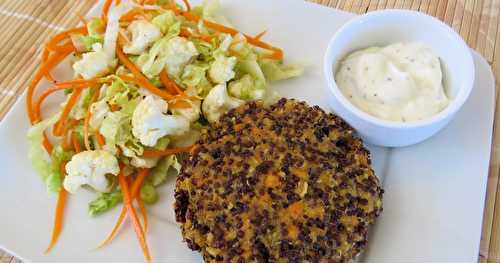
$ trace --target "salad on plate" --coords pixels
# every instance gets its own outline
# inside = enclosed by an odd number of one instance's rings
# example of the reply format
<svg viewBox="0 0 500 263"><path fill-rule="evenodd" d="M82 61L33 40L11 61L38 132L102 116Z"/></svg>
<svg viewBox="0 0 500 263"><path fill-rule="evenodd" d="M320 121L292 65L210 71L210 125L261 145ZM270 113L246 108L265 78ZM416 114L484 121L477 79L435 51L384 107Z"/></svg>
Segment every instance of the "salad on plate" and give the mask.
<svg viewBox="0 0 500 263"><path fill-rule="evenodd" d="M210 127L209 123L217 122L222 114L249 101L274 101L277 96L269 87L270 82L302 75L302 66L283 64L283 50L261 40L266 31L254 36L247 35L234 28L227 19L217 13L219 3L215 0L206 0L199 6L193 7L185 0L182 5L170 0L138 1L105 0L101 16L83 20L83 25L57 34L44 47L40 66L29 85L27 93L27 112L32 125L27 135L30 146L29 155L33 166L47 186L48 191L58 194L52 237L46 252L54 246L61 232L65 204L70 195L85 191L95 192L95 199L88 204L89 215L95 216L104 213L123 203L123 208L114 228L101 245L106 245L113 239L127 215L133 225L146 260L151 260L145 234L148 228L147 207L158 200L157 188L163 184L168 176L176 176L181 168L181 162L195 147L201 131ZM68 57L71 61L75 78L68 80L55 80L50 71ZM51 115L44 114L44 100L57 92L66 94L57 113ZM52 84L49 88L38 90L39 84L44 78Z"/></svg>

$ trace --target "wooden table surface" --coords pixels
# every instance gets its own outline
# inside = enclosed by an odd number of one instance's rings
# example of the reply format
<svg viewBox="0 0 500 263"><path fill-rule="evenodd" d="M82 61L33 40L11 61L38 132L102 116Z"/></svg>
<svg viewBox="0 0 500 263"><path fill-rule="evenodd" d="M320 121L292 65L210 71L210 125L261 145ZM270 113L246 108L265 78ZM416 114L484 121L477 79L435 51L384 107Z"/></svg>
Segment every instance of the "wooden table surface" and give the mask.
<svg viewBox="0 0 500 263"><path fill-rule="evenodd" d="M79 15L85 15L96 1L90 0L0 0L0 100L0 118L2 118L25 88L39 61L41 45L46 41L48 37L66 28L75 26L78 22ZM500 86L500 0L311 0L320 4L356 13L363 13L378 9L397 8L418 10L436 17L450 25L466 40L470 47L482 54L491 65L497 81L497 90ZM482 263L500 262L500 183L499 179L500 161L500 122L496 121L495 126L487 194L485 206L480 252L478 250L478 261ZM8 263L21 262L0 249L0 263ZM496 107L496 118L500 118L500 107Z"/></svg>

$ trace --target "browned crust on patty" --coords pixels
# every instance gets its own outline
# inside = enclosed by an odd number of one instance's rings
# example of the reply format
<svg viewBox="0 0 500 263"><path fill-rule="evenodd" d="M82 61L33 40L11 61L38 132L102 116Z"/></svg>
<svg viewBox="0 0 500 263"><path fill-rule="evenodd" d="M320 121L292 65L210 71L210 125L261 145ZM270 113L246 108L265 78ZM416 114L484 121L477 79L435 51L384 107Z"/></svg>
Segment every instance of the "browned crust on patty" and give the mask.
<svg viewBox="0 0 500 263"><path fill-rule="evenodd" d="M176 200L175 207L176 219L181 225L183 237L191 249L200 251L206 262L346 262L355 257L366 244L368 228L382 211L382 188L372 169L369 153L355 133L343 120L332 114L327 114L318 107L310 107L303 102L283 99L267 108L258 103L249 103L230 111L203 133L196 152L184 163L181 173L177 180L175 195Z"/></svg>

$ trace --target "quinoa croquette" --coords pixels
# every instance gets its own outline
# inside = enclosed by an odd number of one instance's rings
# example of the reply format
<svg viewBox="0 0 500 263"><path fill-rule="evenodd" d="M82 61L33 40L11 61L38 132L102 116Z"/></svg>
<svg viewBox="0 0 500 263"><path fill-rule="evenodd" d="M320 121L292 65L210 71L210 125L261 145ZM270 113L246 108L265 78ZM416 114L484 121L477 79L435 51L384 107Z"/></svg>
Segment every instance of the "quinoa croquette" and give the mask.
<svg viewBox="0 0 500 263"><path fill-rule="evenodd" d="M317 106L309 107L306 103L293 100L282 99L275 104L266 107L259 103L248 103L223 115L219 121L204 132L193 155L186 160L176 184L175 205L176 220L181 224L183 237L191 249L200 251L206 262L347 262L359 254L366 244L368 228L382 211L382 187L371 166L370 154L350 126L334 114L327 114Z"/></svg>

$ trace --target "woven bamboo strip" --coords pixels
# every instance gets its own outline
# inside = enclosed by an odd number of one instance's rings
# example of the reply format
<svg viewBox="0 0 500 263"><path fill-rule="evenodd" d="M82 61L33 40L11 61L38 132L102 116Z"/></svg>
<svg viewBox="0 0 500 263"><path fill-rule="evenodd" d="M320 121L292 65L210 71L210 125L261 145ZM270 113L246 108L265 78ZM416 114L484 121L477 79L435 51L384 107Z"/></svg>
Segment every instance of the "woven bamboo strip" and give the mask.
<svg viewBox="0 0 500 263"><path fill-rule="evenodd" d="M19 5L14 8L16 9L7 11L15 11L16 13L27 14L29 9L30 4L28 2L24 1L18 1ZM16 23L19 23L19 21L13 20L5 24L7 30L4 32L2 32L2 37L4 36L3 33L10 32L13 30L12 25L20 26Z"/></svg>
<svg viewBox="0 0 500 263"><path fill-rule="evenodd" d="M450 26L452 25L456 7L457 1L458 0L448 0L444 18L444 22Z"/></svg>
<svg viewBox="0 0 500 263"><path fill-rule="evenodd" d="M377 9L378 4L378 0L371 0L369 6L368 11L372 11Z"/></svg>
<svg viewBox="0 0 500 263"><path fill-rule="evenodd" d="M419 11L421 12L428 13L428 10L430 3L432 0L422 0L420 4Z"/></svg>
<svg viewBox="0 0 500 263"><path fill-rule="evenodd" d="M484 3L484 0L476 0L474 4L473 10L471 15L472 19L471 27L468 36L466 40L471 48L475 49L477 45L477 38L480 25L480 22L482 18L482 7Z"/></svg>
<svg viewBox="0 0 500 263"><path fill-rule="evenodd" d="M24 86L24 82L29 79L33 72L35 64L39 64L39 57L36 53L36 48L49 34L54 33L52 29L33 24L33 28L38 30L37 34L32 34L31 42L23 42L29 45L27 48L32 47L31 52L18 52L13 60L18 60L25 63L17 63L14 68L5 69L10 66L4 67L6 73L9 73L3 80L4 89L8 91L14 91L10 94L17 92L19 90L20 84ZM62 24L70 18L64 13L71 10L68 8L63 8L58 13L54 21ZM9 103L11 99L7 97L0 100L0 108ZM66 5L65 7L70 7L70 5Z"/></svg>
<svg viewBox="0 0 500 263"><path fill-rule="evenodd" d="M468 40L468 36L471 28L472 21L472 17L474 2L474 0L466 0L464 7L464 13L462 18L460 30L457 30L464 39L466 41Z"/></svg>
<svg viewBox="0 0 500 263"><path fill-rule="evenodd" d="M420 4L422 0L413 0L410 9L415 10L419 10L420 6Z"/></svg>
<svg viewBox="0 0 500 263"><path fill-rule="evenodd" d="M22 37L28 33L32 35L31 29L37 26L36 24L31 21L25 19L21 22L19 27L14 26L10 26L7 31L4 32L4 34L0 35L0 39L3 39L1 48L0 49L0 54L2 54L3 60L8 62L2 66L4 66L2 72L0 72L0 79L4 79L6 74L9 72L8 67L10 67L12 63L16 63L18 62L13 60L13 56L19 53L18 46L25 44ZM40 9L35 9L35 12L30 12L25 14L35 17L42 17L39 15L44 15L43 10L48 8ZM12 17L12 23L19 23L16 18ZM24 10L33 9L28 6L30 5L25 5Z"/></svg>
<svg viewBox="0 0 500 263"><path fill-rule="evenodd" d="M16 10L26 2L20 1L10 1L6 3L3 4L5 5L0 6L0 9L4 11ZM0 21L1 25L6 25L6 21L11 17L4 15L3 15L0 17Z"/></svg>
<svg viewBox="0 0 500 263"><path fill-rule="evenodd" d="M495 50L495 44L498 45L498 42L496 42L498 33L499 23L500 5L500 1L496 0L494 0L491 7L490 14L490 19L486 39L487 43L483 54L488 60L493 61L494 54ZM498 53L498 46L496 49Z"/></svg>
<svg viewBox="0 0 500 263"><path fill-rule="evenodd" d="M436 16L437 9L439 1L430 1L428 8L428 14L430 14L432 16Z"/></svg>
<svg viewBox="0 0 500 263"><path fill-rule="evenodd" d="M44 28L37 24L33 23L28 23L29 27L28 27L23 30L19 30L20 35L11 37L12 41L5 44L0 51L1 53L6 52L7 63L0 72L0 79L7 80L8 80L7 74L16 74L18 73L14 67L23 65L24 60L19 60L20 56L24 55L28 55L32 57L35 55L30 48L34 46L33 39L38 35L34 33ZM45 20L50 16L52 12L52 8L44 8L39 11L43 11L36 17L40 17L40 19Z"/></svg>
<svg viewBox="0 0 500 263"><path fill-rule="evenodd" d="M387 9L394 9L395 7L395 5L396 1L394 0L388 0L385 7Z"/></svg>
<svg viewBox="0 0 500 263"><path fill-rule="evenodd" d="M484 0L484 3L481 12L481 19L479 24L480 24L477 36L476 47L476 48L480 53L484 55L487 43L487 35L489 24L490 20L491 22L491 17L490 13L493 0ZM492 61L491 60L487 58L488 59L490 63Z"/></svg>
<svg viewBox="0 0 500 263"><path fill-rule="evenodd" d="M17 54L23 59L32 59L36 57L36 61L39 57L32 53L34 51L38 51L39 44L46 39L48 34L50 34L54 31L48 28L44 28L34 25L32 30L37 32L37 34L32 34L29 41L23 43L30 43L29 47L25 47L31 51L29 55L23 54ZM57 20L54 20L64 25L72 18L64 15L65 11L71 11L67 8L72 6L69 5L65 5L62 10L58 12ZM19 74L13 70L6 70L10 75L5 80L9 81L13 79L11 78Z"/></svg>
<svg viewBox="0 0 500 263"><path fill-rule="evenodd" d="M33 73L35 69L38 65L38 56L25 56L25 59L31 60L31 64L28 65L27 69L24 73L18 74L13 74L14 78L10 81L8 85L14 86L21 81L26 80L28 80ZM62 20L60 22L65 25L73 25L77 23L78 19L75 17L68 17L64 12L60 12ZM79 1L77 5L72 5L68 12L76 12L74 11L79 10L84 6L89 4L83 1ZM9 103L9 99L5 100L0 100L0 109L5 105L3 104ZM41 37L40 41L45 41L44 37ZM27 81L23 82L24 87L27 83ZM71 5L66 5L69 6Z"/></svg>

